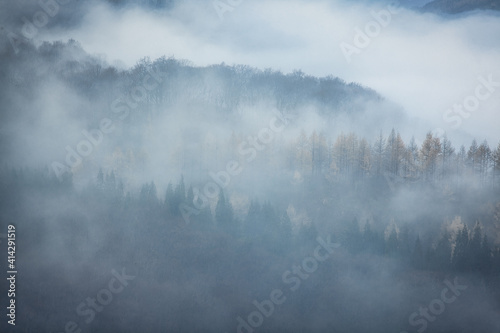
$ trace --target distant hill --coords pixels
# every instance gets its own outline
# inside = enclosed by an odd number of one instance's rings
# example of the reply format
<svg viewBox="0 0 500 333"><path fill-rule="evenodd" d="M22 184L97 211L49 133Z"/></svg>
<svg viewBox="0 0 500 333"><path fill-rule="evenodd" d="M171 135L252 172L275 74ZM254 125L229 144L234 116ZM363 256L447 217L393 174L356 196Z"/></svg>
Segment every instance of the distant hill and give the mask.
<svg viewBox="0 0 500 333"><path fill-rule="evenodd" d="M451 14L456 14L469 11L476 10L500 10L500 0L435 0L422 7L422 10L428 12L435 12Z"/></svg>

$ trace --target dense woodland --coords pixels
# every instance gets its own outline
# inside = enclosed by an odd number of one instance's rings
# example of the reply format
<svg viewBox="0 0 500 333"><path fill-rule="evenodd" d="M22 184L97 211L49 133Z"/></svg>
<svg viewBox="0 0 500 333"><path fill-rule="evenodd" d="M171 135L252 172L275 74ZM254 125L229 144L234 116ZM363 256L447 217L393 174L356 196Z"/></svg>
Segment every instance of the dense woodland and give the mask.
<svg viewBox="0 0 500 333"><path fill-rule="evenodd" d="M477 193L492 195L489 200L494 207L490 212L483 212L483 217L467 221L453 234L446 230L423 245L419 235L409 233L409 224L398 222L399 228L386 221L384 230L375 230L369 221L359 221L356 215L353 220L342 221L343 227L337 236L351 253L368 252L401 260L412 265L417 269L472 271L484 274L500 273L500 243L495 234L490 240L483 230L483 224L497 228L500 223L500 144L493 152L486 141L478 145L475 139L467 149L463 145L457 152L445 135L443 140L429 133L419 148L413 138L409 144L405 144L398 133L393 130L386 139L382 134L373 144L364 139L359 140L355 134L341 135L332 143L328 143L324 135L314 133L308 137L303 132L297 140L287 145L286 159L277 165L304 175L299 187L305 191L319 182L327 185L316 189L309 201L322 200L323 191L333 195L341 185L344 196L353 191L355 200L362 200L360 193L367 192L374 196L391 196L403 189L414 190L424 188L433 189L446 200L461 202L460 192L472 189ZM165 193L159 193L154 181L144 184L139 188L125 188L123 180L113 170L105 172L101 169L83 190L74 189L70 175L61 180L56 177L49 167L38 170L4 168L2 174L3 188L10 190L3 194L5 205L4 212L17 206L15 198L9 198L9 193L23 193L27 190L33 189L50 195L53 190L55 194L65 193L77 201L97 200L118 210L138 209L137 213L145 215L140 220L162 220L167 231L172 225L181 226L190 220L182 222L182 203L193 207L196 200L192 185L186 185L183 176L178 183L169 183ZM279 208L269 200L250 199L246 206L246 212L235 214L230 198L230 191L219 191L216 203L195 216L191 227L201 230L224 233L236 238L250 239L261 242L263 246L269 246L284 249L283 245L292 246L294 238L315 240L317 233L314 223L293 226L287 211L287 205L281 204ZM275 154L267 154L259 161L276 168ZM457 209L455 219L460 219L460 213Z"/></svg>
<svg viewBox="0 0 500 333"><path fill-rule="evenodd" d="M262 332L387 332L416 331L408 322L408 316L440 295L445 282L458 278L468 289L429 326L428 332L497 332L500 289L500 148L479 139L459 148L446 137L416 132L413 140L396 125L405 119L372 90L332 77L317 78L298 71L289 74L228 64L199 67L175 58L144 59L130 70L107 64L104 59L86 54L75 41L19 46L21 51L4 54L0 71L5 80L0 96L5 103L4 118L6 126L0 133L1 153L6 157L0 170L0 218L3 230L8 223L16 225L18 245L19 322L23 323L23 332L63 332L67 321L75 321L84 332L235 332L238 316L245 317L255 309L252 301L268 299L271 289L284 289L287 299L258 329ZM94 129L103 117L113 118L116 128L90 156L59 178L50 162L64 161L65 145L76 146L75 132ZM112 269L124 270L136 278L89 324L76 311L78 305L108 285ZM335 240L341 246L291 293L281 275L311 255L318 244L317 237ZM202 207L196 203L213 173L223 169L234 159L244 170ZM254 146L255 158L245 152L252 146L249 139L277 115L298 119L267 143ZM162 82L137 102L130 92L151 72L162 76ZM54 109L63 109L64 121L48 129L42 119ZM123 120L109 108L117 99L131 107ZM318 129L304 128L300 117L308 112L318 119ZM347 117L361 126L363 116L370 133L340 121ZM391 128L375 127L368 119L390 119ZM12 327L0 326L4 332L16 332ZM265 120L245 127L254 118ZM67 97L52 92L64 89Z"/></svg>
<svg viewBox="0 0 500 333"><path fill-rule="evenodd" d="M484 143L480 149L474 142L466 151L455 153L450 144L428 135L422 146L416 149L414 169L408 168L407 156L412 151L393 133L381 140L383 145L382 162L377 163L377 142L369 144L363 139L358 145L355 135L340 136L329 150L325 144L325 161L331 152L331 167L318 170L320 164L314 164L316 154L309 150L301 170L307 174L292 195L295 206L315 210L314 201L322 200L325 190L334 198L338 190L355 212L349 218L339 212L347 207L334 204L327 208L323 216L316 216L308 223L293 223L293 212L285 205L253 198L244 214L237 214L232 206L230 188L220 192L213 208L208 207L186 222L180 209L182 203L191 204L194 198L193 186L185 184L183 178L168 185L164 194L159 193L153 181L138 188L127 188L122 178L113 171L100 170L83 189L75 189L70 176L61 181L49 169L2 169L1 218L16 223L19 239L19 270L25 270L18 283L25 286L18 300L27 305L19 320L29 321L26 332L37 331L41 322L52 331L62 328L66 320L78 320L74 309L85 296L94 294L109 278L108 267L124 267L138 279L108 311L99 314L97 322L89 323L89 330L97 332L118 329L131 332L139 329L200 330L210 323L208 331L226 329L234 330L237 315L243 316L250 311L252 299L262 300L271 289L281 285L281 274L294 263L300 262L316 245L316 238L329 236L342 245L331 260L314 275L286 305L264 325L265 331L284 327L308 329L316 316L327 313L330 306L345 317L320 324L317 329L362 332L374 321L385 319L378 327L391 330L407 328L407 316L418 308L414 305L384 304L396 314L389 317L368 306L371 314L360 322L358 317L348 317L351 307L374 302L382 296L375 289L397 280L404 284L403 291L411 300L419 293L420 303L432 299L432 291L444 280L458 276L468 286L467 303L485 293L497 299L500 294L500 247L495 234L484 230L497 230L500 217L500 201L498 193L498 148L492 154ZM368 220L361 220L357 207L366 205L366 196L374 200L395 196L405 188L423 193L424 188L432 189L433 200L452 201L454 221L433 221L438 231L420 234L415 224L424 220L410 221L390 210ZM477 205L478 213L461 216L460 206L476 197L493 205L490 209ZM434 323L436 329L450 328L455 332L467 332L469 316L463 313L463 321ZM368 303L348 301L359 293L350 283L364 283L369 285ZM471 196L450 195L437 189L453 187L460 191L468 187L471 181L478 184ZM481 326L474 325L475 332L489 332L493 328L485 319ZM159 295L157 303L143 307L141 299ZM82 284L70 287L65 281L67 273ZM113 319L125 312L132 317L118 324ZM304 139L315 148L320 139L313 135ZM447 176L461 169L463 181ZM402 148L398 164L392 156L399 151L394 146ZM485 163L478 151L488 151ZM453 314L461 313L461 308L450 308ZM448 145L450 153L445 155L442 149ZM388 279L382 275L389 272L394 276ZM388 178L389 172L402 178ZM153 320L144 311L161 319ZM36 276L37 284L28 283ZM318 186L318 176L325 188ZM80 327L87 327L80 317ZM385 205L382 199L375 206Z"/></svg>

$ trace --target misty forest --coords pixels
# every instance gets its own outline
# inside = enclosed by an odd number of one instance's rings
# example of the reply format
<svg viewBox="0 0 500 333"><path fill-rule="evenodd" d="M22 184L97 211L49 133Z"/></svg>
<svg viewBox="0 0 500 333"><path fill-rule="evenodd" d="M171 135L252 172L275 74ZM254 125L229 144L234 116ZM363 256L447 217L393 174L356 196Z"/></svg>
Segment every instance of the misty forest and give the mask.
<svg viewBox="0 0 500 333"><path fill-rule="evenodd" d="M2 278L0 285L2 316L0 332L291 332L500 333L500 86L498 1L403 1L397 11L384 1L294 1L292 5L279 1L138 1L22 1L12 3L0 0L0 157L0 239ZM350 40L371 19L376 18L383 30L366 46L347 55L341 40ZM330 19L340 22L329 37L336 56L326 60L331 48L319 46L315 20L328 32ZM427 52L410 56L412 39ZM160 33L168 35L172 43L161 45ZM407 26L425 24L425 33ZM439 57L437 47L452 58ZM312 26L293 27L295 21Z"/></svg>

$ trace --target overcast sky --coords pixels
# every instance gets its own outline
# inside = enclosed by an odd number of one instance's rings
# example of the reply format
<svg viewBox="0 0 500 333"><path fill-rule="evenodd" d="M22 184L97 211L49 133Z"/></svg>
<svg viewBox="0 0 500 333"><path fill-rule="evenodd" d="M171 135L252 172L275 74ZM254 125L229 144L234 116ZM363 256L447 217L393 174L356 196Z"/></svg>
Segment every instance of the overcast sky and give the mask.
<svg viewBox="0 0 500 333"><path fill-rule="evenodd" d="M353 45L357 27L364 30L372 19L372 11L387 10L387 4L380 2L371 5L315 0L265 0L242 1L230 11L224 12L221 19L212 3L186 0L170 11L150 11L139 8L128 8L116 10L102 4L89 5L81 25L70 30L45 30L40 39L77 39L89 53L105 55L110 63L131 66L139 59L145 56L156 58L164 55L187 59L197 66L224 62L228 64L245 64L261 68L271 68L289 72L299 68L308 74L320 76L333 75L371 87L389 99L403 106L411 116L416 116L430 121L430 126L443 128L452 139L468 142L473 135L481 141L484 137L495 147L500 139L498 128L500 123L500 87L496 87L492 95L480 103L476 111L466 118L455 113L447 115L461 118L458 128L451 127L459 122L443 120L446 110L474 94L481 75L486 79L492 74L493 81L500 82L500 19L498 14L490 12L478 12L445 18L430 14L424 14L401 8L391 14L390 22L370 39L370 44L352 55L349 63L340 46L342 42Z"/></svg>

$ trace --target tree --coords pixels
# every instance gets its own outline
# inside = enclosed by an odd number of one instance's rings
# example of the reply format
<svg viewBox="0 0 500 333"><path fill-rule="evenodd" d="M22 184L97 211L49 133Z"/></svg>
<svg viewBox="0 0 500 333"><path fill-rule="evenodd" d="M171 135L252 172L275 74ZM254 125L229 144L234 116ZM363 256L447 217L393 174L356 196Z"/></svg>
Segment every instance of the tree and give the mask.
<svg viewBox="0 0 500 333"><path fill-rule="evenodd" d="M387 140L387 144L385 148L385 154L387 157L387 165L386 170L390 173L394 175L399 175L400 167L401 163L403 159L405 150L405 146L403 141L399 133L396 134L395 130L393 128Z"/></svg>
<svg viewBox="0 0 500 333"><path fill-rule="evenodd" d="M227 200L224 195L223 190L221 190L219 194L218 200L215 211L215 219L217 227L224 231L236 236L237 230L236 223L234 219L233 210L231 203Z"/></svg>
<svg viewBox="0 0 500 333"><path fill-rule="evenodd" d="M487 178L487 174L489 170L491 158L491 150L486 140L478 147L477 151L477 155L478 173L479 173L480 179L483 184L486 182Z"/></svg>
<svg viewBox="0 0 500 333"><path fill-rule="evenodd" d="M192 205L194 200L194 192L192 186L190 186L187 192L186 199L186 201L188 205Z"/></svg>
<svg viewBox="0 0 500 333"><path fill-rule="evenodd" d="M478 146L475 138L473 140L469 149L467 153L467 163L469 167L470 172L474 175L477 173L478 153Z"/></svg>
<svg viewBox="0 0 500 333"><path fill-rule="evenodd" d="M364 228L363 232L362 241L364 248L367 252L376 254L381 255L383 254L385 249L385 245L383 237L377 232L372 230L370 225L368 221L367 221Z"/></svg>
<svg viewBox="0 0 500 333"><path fill-rule="evenodd" d="M452 250L449 233L445 231L438 241L434 249L433 249L429 264L432 269L441 270L445 270L445 271L449 269L451 265L451 258Z"/></svg>
<svg viewBox="0 0 500 333"><path fill-rule="evenodd" d="M382 132L380 132L380 133L374 144L373 149L373 161L375 169L375 175L380 176L384 171L385 160L384 156L385 148L385 140L382 134Z"/></svg>
<svg viewBox="0 0 500 333"><path fill-rule="evenodd" d="M411 263L413 267L420 270L424 268L424 259L423 248L419 236L417 236L411 258Z"/></svg>
<svg viewBox="0 0 500 333"><path fill-rule="evenodd" d="M353 133L350 133L347 137L346 139L347 153L348 168L351 175L357 178L359 174L359 162L358 158L359 144L357 136Z"/></svg>
<svg viewBox="0 0 500 333"><path fill-rule="evenodd" d="M493 182L496 186L500 186L500 141L498 145L498 146L492 154L493 173Z"/></svg>
<svg viewBox="0 0 500 333"><path fill-rule="evenodd" d="M356 253L360 252L362 243L362 235L359 228L358 220L355 218L345 226L344 231L342 235L342 244L345 244L345 247L352 253Z"/></svg>
<svg viewBox="0 0 500 333"><path fill-rule="evenodd" d="M103 189L104 185L104 175L102 169L103 168L99 168L99 171L97 177L97 184L98 188Z"/></svg>
<svg viewBox="0 0 500 333"><path fill-rule="evenodd" d="M484 274L488 274L491 272L492 268L492 251L489 245L488 239L486 235L485 235L482 242L481 247L481 252L479 258L479 270Z"/></svg>
<svg viewBox="0 0 500 333"><path fill-rule="evenodd" d="M397 162L396 160L397 158L395 154L396 137L396 133L394 129L395 128L393 128L387 139L387 142L385 147L385 151L384 153L387 158L387 165L385 165L385 170L395 175L397 172Z"/></svg>
<svg viewBox="0 0 500 333"><path fill-rule="evenodd" d="M343 178L347 178L347 174L349 173L349 160L348 151L347 136L342 133L337 137L333 147L333 157L335 165L339 175Z"/></svg>
<svg viewBox="0 0 500 333"><path fill-rule="evenodd" d="M292 232L292 224L287 212L285 211L284 211L280 218L280 229L279 234L280 232L280 237L285 245L286 245L290 244L293 235Z"/></svg>
<svg viewBox="0 0 500 333"><path fill-rule="evenodd" d="M436 137L433 137L432 133L428 132L420 150L420 156L422 164L422 169L425 180L434 180L437 162L441 151L441 146L440 139Z"/></svg>
<svg viewBox="0 0 500 333"><path fill-rule="evenodd" d="M442 172L443 178L448 174L449 168L449 163L453 154L455 150L452 146L451 142L449 141L447 137L445 133L443 138L442 145L442 153L441 151L442 159Z"/></svg>
<svg viewBox="0 0 500 333"><path fill-rule="evenodd" d="M114 171L112 171L106 176L104 186L105 190L108 195L114 195L116 190L116 180L115 176Z"/></svg>
<svg viewBox="0 0 500 333"><path fill-rule="evenodd" d="M468 265L469 269L476 272L480 270L481 263L482 245L482 233L480 224L477 221L472 231L472 236L469 242L468 253L468 261L469 259Z"/></svg>
<svg viewBox="0 0 500 333"><path fill-rule="evenodd" d="M461 145L460 149L456 157L456 171L457 187L462 182L466 172L467 155L466 150L464 145Z"/></svg>
<svg viewBox="0 0 500 333"><path fill-rule="evenodd" d="M415 178L419 175L419 158L418 153L419 155L419 149L415 142L414 136L412 137L408 146L405 153L404 160L404 177Z"/></svg>
<svg viewBox="0 0 500 333"><path fill-rule="evenodd" d="M166 192L165 197L165 201L164 203L166 208L171 216L175 216L176 212L178 208L175 205L175 198L172 184L169 181Z"/></svg>
<svg viewBox="0 0 500 333"><path fill-rule="evenodd" d="M328 154L328 149L325 136L321 132L318 136L315 131L311 136L310 140L312 144L312 173L316 176L322 174L325 166L328 166L327 160Z"/></svg>
<svg viewBox="0 0 500 333"><path fill-rule="evenodd" d="M265 202L262 207L261 215L262 217L262 221L264 225L264 230L265 236L272 238L278 236L280 224L280 220L270 202Z"/></svg>
<svg viewBox="0 0 500 333"><path fill-rule="evenodd" d="M363 179L369 176L371 171L372 165L370 147L366 139L363 138L360 142L359 146L358 155L358 168L360 172L361 178Z"/></svg>
<svg viewBox="0 0 500 333"><path fill-rule="evenodd" d="M312 171L312 160L311 147L311 143L308 139L304 131L302 131L295 145L295 158L296 162L295 165L297 165L300 172L304 174L310 174Z"/></svg>
<svg viewBox="0 0 500 333"><path fill-rule="evenodd" d="M243 227L244 235L250 237L254 237L258 235L263 233L261 214L261 208L259 202L256 200L252 200L249 207L246 218L245 218Z"/></svg>
<svg viewBox="0 0 500 333"><path fill-rule="evenodd" d="M398 249L398 253L401 259L406 260L407 260L411 257L412 251L411 253L410 242L410 232L409 228L407 224L406 224L402 226L398 235L398 242L399 244Z"/></svg>
<svg viewBox="0 0 500 333"><path fill-rule="evenodd" d="M395 228L393 228L386 242L385 250L385 254L392 257L396 255L398 250L399 245L397 233Z"/></svg>
<svg viewBox="0 0 500 333"><path fill-rule="evenodd" d="M469 249L469 231L465 223L463 227L458 233L455 242L455 247L453 252L452 261L452 265L455 270L460 271L464 271L467 269Z"/></svg>
<svg viewBox="0 0 500 333"><path fill-rule="evenodd" d="M157 190L155 185L153 181L152 182L148 184L144 184L141 188L140 195L140 201L142 206L147 209L151 211L152 210L158 205Z"/></svg>
<svg viewBox="0 0 500 333"><path fill-rule="evenodd" d="M179 208L182 203L186 202L186 194L184 180L182 175L179 183L171 195L170 201L171 199L170 205L171 213L175 216L179 216L180 212Z"/></svg>

